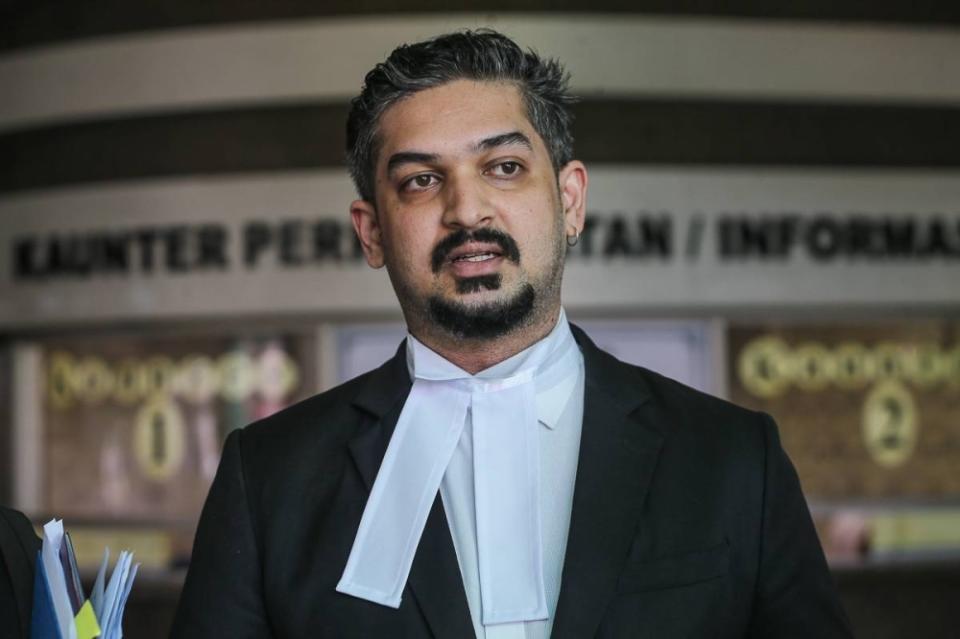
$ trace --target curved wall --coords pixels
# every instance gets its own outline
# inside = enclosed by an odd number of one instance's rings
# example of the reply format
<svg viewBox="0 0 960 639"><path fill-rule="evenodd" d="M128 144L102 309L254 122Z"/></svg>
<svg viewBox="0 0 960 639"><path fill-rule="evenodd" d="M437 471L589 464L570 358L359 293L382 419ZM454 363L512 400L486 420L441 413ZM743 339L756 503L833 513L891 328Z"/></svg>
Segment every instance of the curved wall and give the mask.
<svg viewBox="0 0 960 639"><path fill-rule="evenodd" d="M593 170L591 240L571 256L566 298L572 308L634 311L728 309L743 307L955 307L960 291L952 285L960 252L960 38L954 28L930 25L955 18L917 8L909 15L882 4L859 12L832 5L801 15L742 1L708 16L679 4L669 16L651 2L643 15L605 4L594 12L407 13L308 9L305 3L287 2L268 10L244 5L233 10L92 10L85 20L42 21L46 5L13 12L0 53L0 217L0 300L0 325L14 327L58 322L211 316L277 312L395 313L395 302L384 275L368 271L355 254L345 210L353 192L342 168L343 118L365 72L396 44L461 27L492 26L567 64L581 102L576 108L577 153ZM854 238L865 224L868 247ZM779 241L789 244L780 254L768 248ZM901 228L913 239L897 241ZM759 237L744 245L729 240Z"/></svg>

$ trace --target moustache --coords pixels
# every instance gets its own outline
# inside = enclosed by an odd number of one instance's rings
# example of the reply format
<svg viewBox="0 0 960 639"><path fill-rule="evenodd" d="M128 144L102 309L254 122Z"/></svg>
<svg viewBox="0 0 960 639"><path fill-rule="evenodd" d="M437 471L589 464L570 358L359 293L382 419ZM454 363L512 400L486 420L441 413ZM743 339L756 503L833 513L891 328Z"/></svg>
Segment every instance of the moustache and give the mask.
<svg viewBox="0 0 960 639"><path fill-rule="evenodd" d="M440 241L432 252L431 259L431 266L434 273L438 272L446 261L450 253L457 248L470 242L478 242L496 244L501 250L503 256L516 264L520 264L520 253L516 241L505 232L490 228L483 228L473 231L468 231L464 229L457 230Z"/></svg>

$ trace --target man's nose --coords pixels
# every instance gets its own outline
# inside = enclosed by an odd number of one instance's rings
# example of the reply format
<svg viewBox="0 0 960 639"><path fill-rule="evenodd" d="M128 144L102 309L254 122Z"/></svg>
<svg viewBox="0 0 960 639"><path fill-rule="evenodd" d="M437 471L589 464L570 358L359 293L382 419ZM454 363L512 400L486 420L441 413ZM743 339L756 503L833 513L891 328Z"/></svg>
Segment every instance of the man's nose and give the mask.
<svg viewBox="0 0 960 639"><path fill-rule="evenodd" d="M472 178L468 176L449 177L445 191L445 206L443 218L443 225L454 228L478 228L489 224L495 215L495 207L488 197L481 180Z"/></svg>

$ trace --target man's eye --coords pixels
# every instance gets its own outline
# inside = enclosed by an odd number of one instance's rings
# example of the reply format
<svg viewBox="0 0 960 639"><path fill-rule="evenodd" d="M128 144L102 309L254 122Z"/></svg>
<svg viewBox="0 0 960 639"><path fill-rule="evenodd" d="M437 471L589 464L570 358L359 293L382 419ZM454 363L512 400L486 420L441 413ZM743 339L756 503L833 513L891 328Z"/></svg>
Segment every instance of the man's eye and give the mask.
<svg viewBox="0 0 960 639"><path fill-rule="evenodd" d="M510 161L495 164L490 170L492 174L498 177L508 177L513 176L520 172L522 167L518 162Z"/></svg>
<svg viewBox="0 0 960 639"><path fill-rule="evenodd" d="M416 191L428 189L437 182L437 176L430 174L419 174L405 181L402 185L402 189L406 191Z"/></svg>

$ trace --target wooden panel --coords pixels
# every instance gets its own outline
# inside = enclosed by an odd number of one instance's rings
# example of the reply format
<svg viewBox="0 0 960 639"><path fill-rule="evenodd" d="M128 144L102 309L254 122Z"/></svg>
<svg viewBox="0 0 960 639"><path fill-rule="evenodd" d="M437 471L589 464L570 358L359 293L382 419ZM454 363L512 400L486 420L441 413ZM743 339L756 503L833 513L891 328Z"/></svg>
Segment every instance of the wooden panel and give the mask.
<svg viewBox="0 0 960 639"><path fill-rule="evenodd" d="M796 465L808 498L815 500L948 500L960 497L960 422L957 417L960 406L960 324L934 320L896 323L850 323L830 325L769 324L732 326L729 333L729 373L731 397L735 402L770 413L778 420L784 445Z"/></svg>
<svg viewBox="0 0 960 639"><path fill-rule="evenodd" d="M42 424L18 424L17 428L42 428L39 480L42 499L32 514L36 522L59 516L83 544L81 563L88 568L97 564L104 544L115 553L128 546L155 571L186 563L189 556L196 522L218 465L222 443L227 433L311 394L316 387L312 329L296 330L216 332L201 327L191 332L162 336L134 333L111 335L92 333L48 338L38 342L43 358Z"/></svg>

